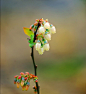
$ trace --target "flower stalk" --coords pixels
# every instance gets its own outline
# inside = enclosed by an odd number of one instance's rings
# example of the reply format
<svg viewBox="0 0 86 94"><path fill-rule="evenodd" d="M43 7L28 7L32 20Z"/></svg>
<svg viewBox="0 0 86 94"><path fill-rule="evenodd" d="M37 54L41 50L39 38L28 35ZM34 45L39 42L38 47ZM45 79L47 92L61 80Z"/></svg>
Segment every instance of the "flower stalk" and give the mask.
<svg viewBox="0 0 86 94"><path fill-rule="evenodd" d="M34 55L34 46L30 49L32 50L31 55L34 67L34 71L36 77L37 75L37 65L35 64ZM40 94L39 91L39 89L38 82L34 82L36 83L37 91L37 93Z"/></svg>
<svg viewBox="0 0 86 94"><path fill-rule="evenodd" d="M37 65L35 64L34 55L34 45L31 49L32 53L31 51L31 55L33 63L35 76L37 76ZM33 42L35 42L36 38L36 34L38 29L40 25L40 24L39 22L36 30L34 33L34 38ZM39 89L38 82L34 82L36 83L37 91L37 93L40 94L39 91Z"/></svg>

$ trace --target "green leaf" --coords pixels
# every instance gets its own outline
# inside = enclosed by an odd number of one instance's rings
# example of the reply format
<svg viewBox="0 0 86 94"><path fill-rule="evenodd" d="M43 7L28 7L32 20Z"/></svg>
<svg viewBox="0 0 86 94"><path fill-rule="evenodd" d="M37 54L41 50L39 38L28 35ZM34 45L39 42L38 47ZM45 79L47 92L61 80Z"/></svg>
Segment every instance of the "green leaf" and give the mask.
<svg viewBox="0 0 86 94"><path fill-rule="evenodd" d="M31 40L27 41L30 43L31 43Z"/></svg>
<svg viewBox="0 0 86 94"><path fill-rule="evenodd" d="M31 35L30 39L31 37L31 43L33 43L34 37L34 35Z"/></svg>
<svg viewBox="0 0 86 94"><path fill-rule="evenodd" d="M30 37L32 36L30 35L34 35L33 31L32 31L28 28L24 27L23 30L24 28L24 33Z"/></svg>
<svg viewBox="0 0 86 94"><path fill-rule="evenodd" d="M31 48L37 43L32 43L28 45L31 47Z"/></svg>

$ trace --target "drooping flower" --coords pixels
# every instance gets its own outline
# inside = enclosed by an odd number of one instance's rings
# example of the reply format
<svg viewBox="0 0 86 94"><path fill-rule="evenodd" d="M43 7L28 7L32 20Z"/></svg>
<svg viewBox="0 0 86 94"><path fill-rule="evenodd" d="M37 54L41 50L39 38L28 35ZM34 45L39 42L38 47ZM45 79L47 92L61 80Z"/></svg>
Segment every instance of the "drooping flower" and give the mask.
<svg viewBox="0 0 86 94"><path fill-rule="evenodd" d="M45 29L42 25L41 27L39 27L38 31L40 35L41 33L44 34L45 33Z"/></svg>
<svg viewBox="0 0 86 94"><path fill-rule="evenodd" d="M17 88L19 88L20 84L18 81L16 84Z"/></svg>
<svg viewBox="0 0 86 94"><path fill-rule="evenodd" d="M50 48L48 43L44 45L44 50L49 51L49 47Z"/></svg>
<svg viewBox="0 0 86 94"><path fill-rule="evenodd" d="M22 79L21 84L22 87L24 85L24 81Z"/></svg>
<svg viewBox="0 0 86 94"><path fill-rule="evenodd" d="M24 73L22 72L19 74L24 75Z"/></svg>
<svg viewBox="0 0 86 94"><path fill-rule="evenodd" d="M44 25L44 28L49 29L50 27L50 25L47 21Z"/></svg>
<svg viewBox="0 0 86 94"><path fill-rule="evenodd" d="M46 40L51 40L51 34L46 34L45 37Z"/></svg>
<svg viewBox="0 0 86 94"><path fill-rule="evenodd" d="M22 87L23 92L26 88L26 86L22 86Z"/></svg>
<svg viewBox="0 0 86 94"><path fill-rule="evenodd" d="M40 50L41 46L41 43L36 43L35 48L36 46L36 50Z"/></svg>
<svg viewBox="0 0 86 94"><path fill-rule="evenodd" d="M56 33L56 29L55 26L53 26L50 28L50 32L53 34Z"/></svg>
<svg viewBox="0 0 86 94"><path fill-rule="evenodd" d="M40 55L42 55L44 51L43 47L38 50L38 51Z"/></svg>
<svg viewBox="0 0 86 94"><path fill-rule="evenodd" d="M26 87L26 92L28 90L29 86L27 84Z"/></svg>

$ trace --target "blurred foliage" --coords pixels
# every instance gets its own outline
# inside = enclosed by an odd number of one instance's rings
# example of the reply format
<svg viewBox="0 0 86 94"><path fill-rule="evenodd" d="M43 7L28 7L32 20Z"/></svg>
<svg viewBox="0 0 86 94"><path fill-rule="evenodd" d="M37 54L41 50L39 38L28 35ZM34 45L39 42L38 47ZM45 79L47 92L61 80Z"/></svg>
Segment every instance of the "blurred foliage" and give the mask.
<svg viewBox="0 0 86 94"><path fill-rule="evenodd" d="M81 0L84 1L86 4L86 0Z"/></svg>
<svg viewBox="0 0 86 94"><path fill-rule="evenodd" d="M86 4L86 0L80 0L83 1L84 4Z"/></svg>
<svg viewBox="0 0 86 94"><path fill-rule="evenodd" d="M64 60L60 62L59 61L59 65L57 61L51 62L53 61L49 61L45 63L42 63L38 66L41 66L39 68L41 77L51 80L55 79L53 80L62 79L66 79L75 75L79 72L80 68L81 70L85 64L85 56L78 56L80 57L75 57L65 60Z"/></svg>

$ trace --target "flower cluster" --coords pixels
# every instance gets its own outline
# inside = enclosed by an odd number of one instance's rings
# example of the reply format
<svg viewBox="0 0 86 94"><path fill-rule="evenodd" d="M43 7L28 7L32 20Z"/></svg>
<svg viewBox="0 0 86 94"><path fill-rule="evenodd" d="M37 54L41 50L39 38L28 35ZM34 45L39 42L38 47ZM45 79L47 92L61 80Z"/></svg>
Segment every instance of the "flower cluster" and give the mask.
<svg viewBox="0 0 86 94"><path fill-rule="evenodd" d="M22 71L20 74L20 76L16 75L14 81L14 85L15 83L18 89L21 84L22 90L26 90L27 91L30 85L30 80L33 79L35 81L33 82L38 82L38 77L32 74L29 74L29 72L25 72L25 75Z"/></svg>
<svg viewBox="0 0 86 94"><path fill-rule="evenodd" d="M35 45L36 50L40 53L38 54L41 54L42 55L44 51L44 50L48 51L50 47L48 41L51 40L51 34L52 34L56 33L56 29L55 26L54 26L48 22L48 19L44 20L43 18L41 19L36 19L36 22L32 25L31 25L29 29L32 31L34 29L35 32L38 28L38 30L36 34L36 40L35 38L36 42L37 43L32 43L32 46L29 47L31 47ZM40 26L37 28L39 22ZM26 32L25 33L26 35ZM27 35L28 35L28 34L27 33ZM30 44L30 41L29 42Z"/></svg>

